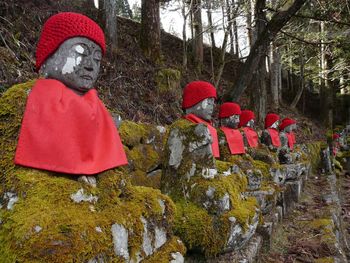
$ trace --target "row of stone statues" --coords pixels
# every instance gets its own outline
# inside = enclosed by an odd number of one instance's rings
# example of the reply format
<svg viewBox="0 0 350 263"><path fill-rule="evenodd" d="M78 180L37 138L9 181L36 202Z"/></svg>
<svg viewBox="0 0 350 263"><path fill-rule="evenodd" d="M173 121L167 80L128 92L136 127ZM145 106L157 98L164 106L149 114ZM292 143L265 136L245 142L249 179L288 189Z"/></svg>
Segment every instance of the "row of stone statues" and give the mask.
<svg viewBox="0 0 350 263"><path fill-rule="evenodd" d="M266 182L265 191L259 191L264 175L269 183L271 174L279 170L276 158L270 156L270 150L277 152L281 162L290 163L294 160L291 152L295 142L294 130L297 124L294 120L286 118L279 125L279 116L273 113L267 114L260 142L268 146L267 155L252 151L251 156L267 161L259 163L260 170L253 166L254 160L242 154L260 147L258 135L254 128L254 112L247 110L241 111L239 105L229 102L222 104L219 111L220 129L215 129L211 122L217 97L216 90L210 83L202 81L191 82L184 88L182 107L186 114L170 126L166 135L162 159L161 191L146 187L133 186L130 182L126 149L131 153L132 147L123 145L114 121L93 88L99 72L101 59L106 49L104 35L101 29L95 22L83 15L74 13L60 13L49 18L43 28L36 52L36 68L43 78L10 88L1 98L0 109L1 156L0 221L0 262L112 262L116 260L128 262L139 262L146 259L150 262L183 262L184 245L173 233L175 213L177 218L176 232L189 248L210 255L238 249L248 242L255 232L261 211L270 211L275 206L276 192ZM273 165L270 171L267 165L269 157ZM151 144L154 138L145 140Z"/></svg>

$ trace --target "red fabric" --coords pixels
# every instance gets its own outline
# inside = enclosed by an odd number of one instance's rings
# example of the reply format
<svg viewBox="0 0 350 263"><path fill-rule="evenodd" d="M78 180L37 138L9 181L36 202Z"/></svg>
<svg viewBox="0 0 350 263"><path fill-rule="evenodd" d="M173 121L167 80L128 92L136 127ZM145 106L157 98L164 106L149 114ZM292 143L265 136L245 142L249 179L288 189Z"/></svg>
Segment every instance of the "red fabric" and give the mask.
<svg viewBox="0 0 350 263"><path fill-rule="evenodd" d="M217 94L216 90L214 86L208 82L202 81L193 81L186 85L186 86L183 91L183 97L182 108L185 109L189 108L193 106L203 100L207 98L217 98Z"/></svg>
<svg viewBox="0 0 350 263"><path fill-rule="evenodd" d="M96 90L92 89L83 96L79 96L59 81L50 79L41 79L36 82L29 95L24 115L15 157L15 164L52 171L73 174L95 174L128 163L118 132L110 115L103 104L98 98Z"/></svg>
<svg viewBox="0 0 350 263"><path fill-rule="evenodd" d="M258 147L259 142L258 139L258 135L256 131L250 127L244 127L241 129L243 129L245 136L247 139L248 143L251 148L255 148Z"/></svg>
<svg viewBox="0 0 350 263"><path fill-rule="evenodd" d="M230 151L231 155L240 154L246 153L245 152L243 137L239 130L226 127L221 127L220 129L224 132Z"/></svg>
<svg viewBox="0 0 350 263"><path fill-rule="evenodd" d="M231 102L225 102L220 106L219 113L219 118L225 118L229 117L233 115L240 115L241 113L241 109L239 105L235 103Z"/></svg>
<svg viewBox="0 0 350 263"><path fill-rule="evenodd" d="M36 70L38 71L46 59L57 50L58 47L66 40L73 37L85 37L97 43L101 48L104 54L106 50L104 33L101 28L94 21L87 17L81 14L70 12L63 12L50 17L46 22L43 27L36 51Z"/></svg>
<svg viewBox="0 0 350 263"><path fill-rule="evenodd" d="M255 116L253 111L247 110L243 110L241 113L240 118L240 122L239 127L243 127L247 125L247 123L251 120L255 120Z"/></svg>
<svg viewBox="0 0 350 263"><path fill-rule="evenodd" d="M274 113L268 113L265 118L265 129L269 128L272 125L281 118L278 117L280 116Z"/></svg>
<svg viewBox="0 0 350 263"><path fill-rule="evenodd" d="M193 114L188 114L182 117L194 123L201 123L206 124L206 125L208 128L211 135L213 141L212 144L212 149L213 155L215 158L219 158L220 157L218 139L217 132L215 128L208 122L200 118Z"/></svg>
<svg viewBox="0 0 350 263"><path fill-rule="evenodd" d="M275 129L271 128L267 128L268 131L270 135L271 139L272 145L276 147L280 147L281 145L279 134L279 131Z"/></svg>
<svg viewBox="0 0 350 263"><path fill-rule="evenodd" d="M280 130L282 130L288 126L289 126L296 123L296 121L292 119L288 118L284 118L281 122L280 126L279 127Z"/></svg>
<svg viewBox="0 0 350 263"><path fill-rule="evenodd" d="M293 150L294 146L295 142L296 144L295 134L292 132L288 133L287 131L286 133L288 140L288 145L291 150Z"/></svg>

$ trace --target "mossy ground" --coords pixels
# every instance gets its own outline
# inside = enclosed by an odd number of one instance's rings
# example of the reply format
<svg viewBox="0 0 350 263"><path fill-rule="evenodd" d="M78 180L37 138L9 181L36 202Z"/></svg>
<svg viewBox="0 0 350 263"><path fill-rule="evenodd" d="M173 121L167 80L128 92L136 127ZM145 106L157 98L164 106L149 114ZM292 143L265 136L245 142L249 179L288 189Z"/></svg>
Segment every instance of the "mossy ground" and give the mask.
<svg viewBox="0 0 350 263"><path fill-rule="evenodd" d="M116 223L123 225L129 231L129 251L132 259L140 251L144 226L140 217L144 217L151 225L162 226L166 231L170 239L172 235L171 226L174 220L175 207L171 199L152 188L132 185L126 168L111 170L97 175L97 187L93 188L77 181L76 177L50 172L16 166L12 163L22 118L28 93L35 81L11 87L0 99L1 169L0 180L1 184L0 188L1 198L5 192L13 192L19 197L12 210L6 209L6 200L1 199L2 208L0 214L2 223L0 227L0 262L85 262L101 254L107 262L123 262L122 258L114 255L111 231L111 226ZM146 262L161 262L165 257L165 253L176 252L184 253L184 246L173 238L158 251ZM71 195L75 193L82 188L86 194L98 197L98 201L93 203L87 202L74 203L71 199ZM163 215L163 207L159 204L160 199L165 205L165 210ZM128 137L130 146L135 142Z"/></svg>

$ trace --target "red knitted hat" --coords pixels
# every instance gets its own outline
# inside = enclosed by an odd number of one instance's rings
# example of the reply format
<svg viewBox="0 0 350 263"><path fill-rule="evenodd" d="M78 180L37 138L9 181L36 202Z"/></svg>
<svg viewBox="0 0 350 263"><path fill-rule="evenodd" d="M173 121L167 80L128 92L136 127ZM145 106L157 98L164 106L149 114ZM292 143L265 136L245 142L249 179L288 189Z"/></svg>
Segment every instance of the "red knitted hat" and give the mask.
<svg viewBox="0 0 350 263"><path fill-rule="evenodd" d="M189 108L193 106L203 100L207 98L217 98L217 95L216 90L214 86L208 82L202 81L193 81L186 85L186 86L183 91L183 97L182 108L185 109Z"/></svg>
<svg viewBox="0 0 350 263"><path fill-rule="evenodd" d="M284 118L281 123L279 127L280 130L282 130L288 126L289 126L296 123L296 121L290 118Z"/></svg>
<svg viewBox="0 0 350 263"><path fill-rule="evenodd" d="M255 120L255 116L253 111L249 110L243 110L241 113L240 118L240 122L239 126L242 127L242 126L246 126L246 125L249 121L253 119L254 120Z"/></svg>
<svg viewBox="0 0 350 263"><path fill-rule="evenodd" d="M225 118L229 117L233 115L239 115L241 114L241 110L239 105L235 103L231 102L226 102L221 105L219 111L219 118Z"/></svg>
<svg viewBox="0 0 350 263"><path fill-rule="evenodd" d="M87 17L81 14L69 12L64 12L55 15L49 18L44 25L41 34L37 47L36 52L36 70L38 71L46 59L55 52L64 41L70 38L77 37L85 37L93 41L101 47L103 54L104 54L106 50L104 33L100 27L94 21Z"/></svg>
<svg viewBox="0 0 350 263"><path fill-rule="evenodd" d="M280 119L278 114L272 113L268 113L265 118L265 129L269 127L274 124L274 123Z"/></svg>

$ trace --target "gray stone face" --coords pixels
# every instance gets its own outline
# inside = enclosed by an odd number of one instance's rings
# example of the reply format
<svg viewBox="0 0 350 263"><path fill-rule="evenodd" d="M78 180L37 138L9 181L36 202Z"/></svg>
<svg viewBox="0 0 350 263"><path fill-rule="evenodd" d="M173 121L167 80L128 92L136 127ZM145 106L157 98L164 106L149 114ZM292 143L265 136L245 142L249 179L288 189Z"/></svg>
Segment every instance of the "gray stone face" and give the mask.
<svg viewBox="0 0 350 263"><path fill-rule="evenodd" d="M81 95L85 94L88 90L92 89L97 79L100 67L100 62L102 58L102 52L100 46L94 42L84 37L73 37L63 42L54 54L49 57L43 64L40 70L44 77L58 80L65 84L69 88L78 94Z"/></svg>
<svg viewBox="0 0 350 263"><path fill-rule="evenodd" d="M96 203L98 201L98 197L91 194L87 194L85 193L83 187L76 192L76 193L71 195L71 199L75 202L77 203L84 202Z"/></svg>
<svg viewBox="0 0 350 263"><path fill-rule="evenodd" d="M239 125L240 119L240 115L233 115L227 118L224 118L220 119L221 125L222 126L228 127L233 129L237 129Z"/></svg>
<svg viewBox="0 0 350 263"><path fill-rule="evenodd" d="M186 114L193 114L197 116L202 119L209 121L212 119L212 115L214 111L215 103L215 99L213 98L206 98L193 106L190 108L186 109Z"/></svg>
<svg viewBox="0 0 350 263"><path fill-rule="evenodd" d="M168 146L170 153L169 162L169 166L171 166L175 168L176 169L180 166L182 159L183 152L185 148L183 144L184 136L180 136L179 134L179 130L177 129L173 129L170 133L168 141Z"/></svg>
<svg viewBox="0 0 350 263"><path fill-rule="evenodd" d="M122 257L126 260L129 260L128 241L128 230L126 229L121 225L117 224L113 224L111 228L113 240L114 247L114 251L116 255Z"/></svg>

